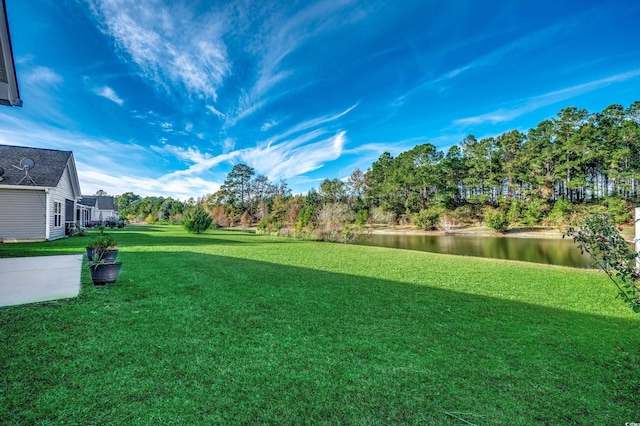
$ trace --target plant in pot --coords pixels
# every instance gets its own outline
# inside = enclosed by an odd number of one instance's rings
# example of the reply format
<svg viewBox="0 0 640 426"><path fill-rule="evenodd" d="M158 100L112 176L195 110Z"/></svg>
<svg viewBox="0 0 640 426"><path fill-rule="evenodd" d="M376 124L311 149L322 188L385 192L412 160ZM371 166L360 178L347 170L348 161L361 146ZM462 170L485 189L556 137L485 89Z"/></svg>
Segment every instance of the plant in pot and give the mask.
<svg viewBox="0 0 640 426"><path fill-rule="evenodd" d="M117 248L117 242L109 235L104 233L104 229L100 229L99 234L94 237L90 242L87 248L87 255L90 261L89 266L91 272L92 280L95 285L111 284L115 282L120 272L122 263L116 260L118 252Z"/></svg>
<svg viewBox="0 0 640 426"><path fill-rule="evenodd" d="M98 261L115 261L118 252L117 247L117 242L108 234L104 233L104 226L100 226L98 229L98 234L92 238L86 248L88 260L93 261L95 256Z"/></svg>

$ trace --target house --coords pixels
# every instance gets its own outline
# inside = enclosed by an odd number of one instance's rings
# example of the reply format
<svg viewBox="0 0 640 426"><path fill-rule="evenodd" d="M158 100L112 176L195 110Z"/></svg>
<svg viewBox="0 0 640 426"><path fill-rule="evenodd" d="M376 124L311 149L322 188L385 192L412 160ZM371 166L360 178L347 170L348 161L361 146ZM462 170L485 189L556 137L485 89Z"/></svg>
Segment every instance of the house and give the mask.
<svg viewBox="0 0 640 426"><path fill-rule="evenodd" d="M0 145L0 238L11 241L33 241L52 240L64 237L66 228L75 223L79 214L78 202L81 194L75 162L72 151L64 151L16 146Z"/></svg>
<svg viewBox="0 0 640 426"><path fill-rule="evenodd" d="M20 97L16 73L8 20L6 9L5 0L0 0L0 92L0 105L15 106L22 107L22 101Z"/></svg>
<svg viewBox="0 0 640 426"><path fill-rule="evenodd" d="M81 225L84 226L85 224L98 222L102 224L106 222L118 222L118 208L113 196L83 196L79 201L80 208L85 211L81 217Z"/></svg>

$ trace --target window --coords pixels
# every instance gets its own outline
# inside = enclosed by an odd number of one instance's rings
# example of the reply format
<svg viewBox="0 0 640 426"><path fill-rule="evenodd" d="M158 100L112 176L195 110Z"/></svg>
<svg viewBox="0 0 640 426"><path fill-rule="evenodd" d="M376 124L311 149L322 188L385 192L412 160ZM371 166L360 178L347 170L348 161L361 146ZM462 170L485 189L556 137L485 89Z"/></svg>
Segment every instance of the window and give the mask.
<svg viewBox="0 0 640 426"><path fill-rule="evenodd" d="M54 202L54 227L60 227L61 225L62 211L61 207L63 203L58 202Z"/></svg>

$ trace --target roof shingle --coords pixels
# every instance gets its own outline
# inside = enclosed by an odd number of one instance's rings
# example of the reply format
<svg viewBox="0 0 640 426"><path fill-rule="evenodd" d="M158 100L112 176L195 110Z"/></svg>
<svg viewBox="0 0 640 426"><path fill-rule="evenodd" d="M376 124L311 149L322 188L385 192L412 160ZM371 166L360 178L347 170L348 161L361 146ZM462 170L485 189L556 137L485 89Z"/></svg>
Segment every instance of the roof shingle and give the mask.
<svg viewBox="0 0 640 426"><path fill-rule="evenodd" d="M28 158L34 161L35 167L28 172L29 176L37 186L46 187L57 187L59 182L73 152L36 148L4 145L0 145L0 168L4 169L4 173L0 182L3 185L16 185L20 182L19 186L33 186L32 182L25 178L25 172L19 168L20 162L23 158Z"/></svg>

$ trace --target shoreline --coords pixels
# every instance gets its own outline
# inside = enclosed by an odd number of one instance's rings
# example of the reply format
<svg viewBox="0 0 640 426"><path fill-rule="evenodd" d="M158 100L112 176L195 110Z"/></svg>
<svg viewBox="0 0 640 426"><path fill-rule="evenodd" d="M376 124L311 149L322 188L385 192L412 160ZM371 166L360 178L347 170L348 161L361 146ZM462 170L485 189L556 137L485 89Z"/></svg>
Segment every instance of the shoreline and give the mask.
<svg viewBox="0 0 640 426"><path fill-rule="evenodd" d="M459 227L449 230L437 230L429 231L417 229L410 226L392 226L388 227L377 227L369 228L371 234L378 235L413 235L436 236L453 236L457 235L466 236L498 237L509 238L527 238L550 239L562 239L563 233L555 228L538 227L532 228L513 228L504 233L495 232L485 227L475 227L471 226L465 227Z"/></svg>
<svg viewBox="0 0 640 426"><path fill-rule="evenodd" d="M469 236L507 238L555 239L562 239L564 234L563 232L553 227L534 227L530 228L520 227L513 228L504 233L494 232L486 227L470 226L459 226L447 231L443 230L437 230L429 231L417 229L409 225L403 226L374 226L369 228L369 232L374 235L400 235L433 236ZM620 232L624 239L631 243L634 243L635 235L635 227L625 225L622 231Z"/></svg>

